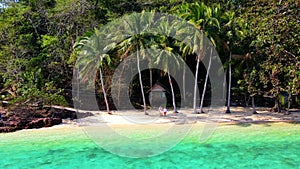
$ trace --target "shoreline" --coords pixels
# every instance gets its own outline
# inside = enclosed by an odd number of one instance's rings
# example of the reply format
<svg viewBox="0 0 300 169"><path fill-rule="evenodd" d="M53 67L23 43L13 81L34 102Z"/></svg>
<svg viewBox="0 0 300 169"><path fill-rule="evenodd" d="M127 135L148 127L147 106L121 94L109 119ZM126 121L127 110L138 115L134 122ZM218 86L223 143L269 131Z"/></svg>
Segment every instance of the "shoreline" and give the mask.
<svg viewBox="0 0 300 169"><path fill-rule="evenodd" d="M121 111L112 111L112 115L108 115L105 111L96 111L91 113L95 116L90 116L83 119L95 119L100 118L99 122L114 124L132 124L129 122L141 124L153 122L154 123L181 123L179 124L188 123L193 123L206 122L210 121L220 123L252 123L275 122L291 122L300 123L300 109L294 109L288 114L273 112L268 111L267 108L257 108L258 114L253 114L251 108L237 107L232 107L231 109L232 113L228 114L225 114L226 107L217 107L209 109L210 108L206 107L203 109L206 113L197 114L191 113L193 109L183 109L179 110L178 109L179 113L175 113L168 111L167 116L161 116L157 110L149 110L147 111L149 115L145 116L142 111L133 110Z"/></svg>
<svg viewBox="0 0 300 169"><path fill-rule="evenodd" d="M231 107L232 114L225 114L226 107L211 108L205 107L204 111L209 113L196 114L190 113L193 109L182 109L178 111L181 113L174 113L168 112L166 117L160 115L157 110L148 110L149 115L144 115L142 111L137 110L117 111L112 111L112 115L107 114L107 112L103 111L90 111L80 110L79 113L87 113L92 115L77 119L62 119L62 123L55 125L47 127L28 129L23 129L12 132L28 130L45 129L49 128L62 127L83 127L92 124L103 124L115 126L124 126L145 125L143 126L152 125L168 125L199 124L214 123L218 125L243 125L275 123L281 123L300 124L300 113L299 109L293 109L289 115L282 113L276 113L268 111L268 108L261 107L257 108L258 114L252 114L252 109L243 107ZM68 109L72 111L72 108L68 108Z"/></svg>

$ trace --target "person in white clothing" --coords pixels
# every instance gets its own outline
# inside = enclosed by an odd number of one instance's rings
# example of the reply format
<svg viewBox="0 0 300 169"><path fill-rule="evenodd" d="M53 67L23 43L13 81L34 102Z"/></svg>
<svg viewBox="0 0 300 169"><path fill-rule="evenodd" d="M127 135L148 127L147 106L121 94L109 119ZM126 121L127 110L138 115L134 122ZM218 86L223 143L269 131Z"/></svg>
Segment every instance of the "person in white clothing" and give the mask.
<svg viewBox="0 0 300 169"><path fill-rule="evenodd" d="M163 109L164 115L165 117L167 113L167 108L165 108Z"/></svg>

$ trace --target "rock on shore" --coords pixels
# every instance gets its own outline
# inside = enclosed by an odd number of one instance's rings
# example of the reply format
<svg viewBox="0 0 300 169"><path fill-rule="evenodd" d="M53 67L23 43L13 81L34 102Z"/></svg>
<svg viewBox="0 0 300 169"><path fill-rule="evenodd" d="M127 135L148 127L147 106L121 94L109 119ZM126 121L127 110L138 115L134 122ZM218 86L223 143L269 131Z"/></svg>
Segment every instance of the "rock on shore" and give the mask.
<svg viewBox="0 0 300 169"><path fill-rule="evenodd" d="M21 107L23 108L17 108L13 110L10 111L6 110L0 110L0 133L5 132L12 132L17 130L26 129L40 128L45 127L50 127L54 125L60 124L62 123L62 119L68 119L66 118L75 119L77 118L76 112L72 110L57 108L53 108L51 107L39 110L35 108L26 107L28 108Z"/></svg>

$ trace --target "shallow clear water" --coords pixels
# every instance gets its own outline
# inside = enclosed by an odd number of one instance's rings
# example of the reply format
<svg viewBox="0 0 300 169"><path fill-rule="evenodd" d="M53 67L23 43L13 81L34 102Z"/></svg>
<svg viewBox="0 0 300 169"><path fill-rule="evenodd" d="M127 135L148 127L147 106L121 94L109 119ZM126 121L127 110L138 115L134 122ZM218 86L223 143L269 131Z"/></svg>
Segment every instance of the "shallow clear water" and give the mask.
<svg viewBox="0 0 300 169"><path fill-rule="evenodd" d="M185 139L170 150L159 155L147 158L138 159L122 157L107 152L98 146L85 135L81 128L77 127L66 127L58 126L51 128L35 130L27 130L4 134L0 134L0 168L102 168L144 168L211 168L299 168L300 164L300 125L283 123L275 123L273 124L262 124L245 126L235 125L223 125L219 126L210 139L204 143L198 143L201 126L195 126Z"/></svg>

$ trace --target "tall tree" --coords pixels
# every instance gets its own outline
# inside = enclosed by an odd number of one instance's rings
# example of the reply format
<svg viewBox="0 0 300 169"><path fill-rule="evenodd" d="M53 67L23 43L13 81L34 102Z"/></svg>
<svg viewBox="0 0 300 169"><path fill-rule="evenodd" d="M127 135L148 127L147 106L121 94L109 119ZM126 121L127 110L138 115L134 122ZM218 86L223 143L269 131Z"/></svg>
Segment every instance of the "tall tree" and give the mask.
<svg viewBox="0 0 300 169"><path fill-rule="evenodd" d="M107 43L108 41L105 36L107 36L98 30L96 29L95 28L94 35L90 37L86 37L82 38L79 42L75 44L74 48L79 48L79 52L77 58L77 65L76 65L78 68L83 67L79 70L81 70L80 74L82 81L89 83L90 77L91 74L96 73L96 70L99 69L100 83L101 83L102 91L104 96L104 100L106 105L106 109L108 114L111 114L108 101L105 87L104 83L102 70L104 66L104 65L108 65L111 63L111 59L109 53L108 55L108 51L115 47L115 43L112 42L111 44ZM105 41L106 43L103 42Z"/></svg>
<svg viewBox="0 0 300 169"><path fill-rule="evenodd" d="M92 7L90 3L86 0L64 1L61 0L57 1L51 0L47 1L25 0L12 4L1 13L0 20L0 32L1 37L0 48L1 48L0 57L3 61L0 66L2 67L1 76L5 78L5 90L11 91L13 98L17 99L23 98L25 100L35 100L34 98L49 96L56 94L62 95L60 91L71 90L72 66L72 57L73 46L76 38L82 34L103 21L94 15L91 11ZM68 94L63 94L65 97ZM12 98L5 98L11 100Z"/></svg>
<svg viewBox="0 0 300 169"><path fill-rule="evenodd" d="M147 36L147 32L152 26L154 22L153 23L154 16L154 12L151 12L151 13L143 11L142 13L138 14L139 13L134 13L128 16L124 22L125 24L121 31L122 34L130 35L123 38L125 39L119 44L120 51L127 54L134 52L136 52L137 65L139 80L140 87L143 103L143 109L145 114L147 115L146 99L145 98L143 81L142 80L142 76L140 68L140 57L147 57L144 55L145 54L140 52L141 49L146 49L152 44L151 39Z"/></svg>
<svg viewBox="0 0 300 169"><path fill-rule="evenodd" d="M258 0L254 2L256 3L250 2L241 7L243 12L241 16L251 23L250 30L250 34L251 40L248 44L251 48L248 50L252 53L252 57L256 59L256 69L252 69L252 73L255 70L259 79L264 84L251 83L251 88L253 88L257 91L261 91L266 96L272 96L275 101L274 111L281 111L281 105L279 101L280 94L284 92L288 93L299 94L299 74L300 70L298 66L300 62L299 55L300 57L299 48L299 35L300 27L298 22L299 20L299 9L298 11L299 2L294 3L294 1L281 1L277 2L262 0Z"/></svg>
<svg viewBox="0 0 300 169"><path fill-rule="evenodd" d="M154 63L157 65L161 65L161 67L165 70L163 70L167 75L169 80L169 84L171 89L172 98L173 110L174 113L178 113L177 109L176 100L172 79L170 74L172 73L174 74L182 65L179 58L174 54L172 52L176 46L177 45L176 40L171 38L175 33L174 29L172 24L179 24L171 21L166 18L162 18L159 23L159 25L156 25L156 29L160 32L164 34L163 36L159 36L156 40L156 45L160 47L158 48L163 50L159 52L158 56L153 59L155 59Z"/></svg>
<svg viewBox="0 0 300 169"><path fill-rule="evenodd" d="M225 113L231 113L230 109L231 99L232 75L232 58L233 52L238 52L239 55L240 53L239 46L241 46L239 42L243 41L245 38L245 34L247 34L247 24L245 24L244 20L240 19L241 18L236 18L236 13L232 11L227 11L222 14L221 19L222 27L220 35L221 41L221 47L223 47L223 51L224 53L228 53L228 59L226 59L228 64L228 80L227 105L227 109ZM234 70L238 72L240 70ZM244 53L241 54L245 55Z"/></svg>
<svg viewBox="0 0 300 169"><path fill-rule="evenodd" d="M206 35L213 45L217 45L216 44L218 37L218 33L220 30L220 21L221 14L220 5L213 6L211 7L207 6L203 3L204 2L200 3L196 2L198 3L187 4L189 3L184 3L180 8L180 10L179 15L190 22L191 23L201 32L205 35ZM192 48L194 53L197 49L202 55L198 55L196 58L197 63L196 66L195 78L194 93L193 108L194 113L197 113L196 108L196 102L197 98L196 97L196 93L198 85L198 78L199 66L201 61L204 56L203 40L204 36L196 34L190 39L193 39L193 44L196 45ZM202 95L200 107L200 111L202 112L203 103L204 95ZM203 91L204 93L206 90L207 82L208 78L206 78ZM208 74L209 70L207 70Z"/></svg>
<svg viewBox="0 0 300 169"><path fill-rule="evenodd" d="M164 70L163 70L168 77L169 83L171 90L172 97L173 111L174 113L178 113L176 103L176 99L175 95L174 88L171 76L171 69L174 74L176 72L176 68L180 67L181 65L179 60L172 52L171 54L172 48L170 47L165 46L161 52L160 51L155 61L155 64L159 65L163 65L162 66Z"/></svg>

